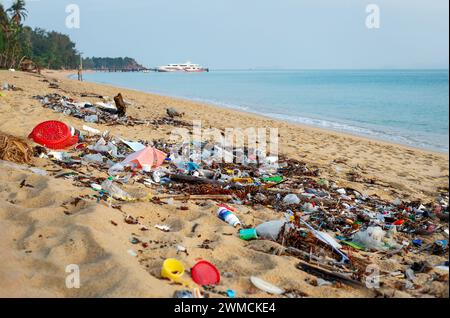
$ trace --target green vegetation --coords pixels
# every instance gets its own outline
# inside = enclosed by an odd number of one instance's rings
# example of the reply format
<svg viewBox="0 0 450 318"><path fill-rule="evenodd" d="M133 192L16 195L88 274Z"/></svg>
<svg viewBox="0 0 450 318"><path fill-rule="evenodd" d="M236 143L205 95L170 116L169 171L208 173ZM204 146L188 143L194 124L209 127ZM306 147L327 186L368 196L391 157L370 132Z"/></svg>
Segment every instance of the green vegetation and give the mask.
<svg viewBox="0 0 450 318"><path fill-rule="evenodd" d="M25 0L17 0L6 10L0 3L0 67L7 68L15 67L23 57L23 51L24 47L22 41L23 27L22 22L27 16L27 11L25 7Z"/></svg>
<svg viewBox="0 0 450 318"><path fill-rule="evenodd" d="M21 36L22 55L29 58L38 66L51 69L73 69L78 67L80 59L80 56L75 47L75 43L72 42L68 36L54 31L48 32L42 29L38 28L34 30L29 27L24 27Z"/></svg>
<svg viewBox="0 0 450 318"><path fill-rule="evenodd" d="M107 69L112 70L116 69L121 70L132 70L143 69L143 66L138 64L134 59L128 57L122 58L121 57L117 58L107 58L93 57L89 58L83 59L83 65L85 69L105 70Z"/></svg>
<svg viewBox="0 0 450 318"><path fill-rule="evenodd" d="M23 25L23 21L27 18L28 14L24 0L16 0L7 10L0 3L0 68L19 68L22 62L27 59L31 60L33 64L40 68L59 69L74 69L79 67L80 57L80 53L76 50L76 46L68 36L54 31L48 31L38 28L34 29ZM132 70L144 68L133 59L129 58L98 58L94 57L83 60L84 69L124 69Z"/></svg>

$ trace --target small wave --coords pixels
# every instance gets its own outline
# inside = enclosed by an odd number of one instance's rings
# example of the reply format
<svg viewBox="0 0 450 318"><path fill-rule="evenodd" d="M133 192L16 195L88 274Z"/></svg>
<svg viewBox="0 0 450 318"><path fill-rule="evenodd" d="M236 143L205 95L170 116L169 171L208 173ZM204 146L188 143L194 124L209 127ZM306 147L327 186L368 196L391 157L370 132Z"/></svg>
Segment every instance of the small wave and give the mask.
<svg viewBox="0 0 450 318"><path fill-rule="evenodd" d="M430 149L441 152L448 152L448 146L444 142L440 143L431 143L426 136L406 136L394 131L388 133L387 129L382 131L380 130L366 128L339 122L332 121L314 118L280 114L276 113L267 113L254 111L254 113L281 120L296 123L303 124L309 126L320 128L362 136L373 138L380 140L390 141L395 143L407 145L424 149Z"/></svg>
<svg viewBox="0 0 450 318"><path fill-rule="evenodd" d="M347 123L310 117L306 117L295 115L289 115L270 112L266 112L256 109L257 105L244 105L236 103L229 103L211 98L203 98L190 96L173 94L163 90L160 91L146 88L138 89L139 90L155 94L188 100L201 103L210 104L220 107L238 110L260 115L271 118L305 125L335 131L349 133L355 135L363 136L374 139L382 140L424 149L428 149L441 152L448 152L449 148L447 136L435 135L425 135L417 134L415 136L413 131L399 131L390 126L382 127L362 127L352 123ZM94 82L117 85L117 83L105 81L94 78L89 79ZM369 122L367 126L371 126Z"/></svg>

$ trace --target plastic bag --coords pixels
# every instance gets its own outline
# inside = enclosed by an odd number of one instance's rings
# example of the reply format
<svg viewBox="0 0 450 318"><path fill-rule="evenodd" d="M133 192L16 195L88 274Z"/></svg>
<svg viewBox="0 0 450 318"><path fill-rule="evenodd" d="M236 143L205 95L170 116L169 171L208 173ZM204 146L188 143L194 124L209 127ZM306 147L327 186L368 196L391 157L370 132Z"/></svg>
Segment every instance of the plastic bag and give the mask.
<svg viewBox="0 0 450 318"><path fill-rule="evenodd" d="M362 245L369 249L379 250L381 251L386 250L389 248L382 242L386 234L381 227L370 227L366 229L368 230L357 232L353 237L353 241Z"/></svg>
<svg viewBox="0 0 450 318"><path fill-rule="evenodd" d="M276 241L278 238L280 232L283 227L286 223L286 221L284 220L274 220L276 221L271 221L263 223L255 227L258 237L269 240Z"/></svg>
<svg viewBox="0 0 450 318"><path fill-rule="evenodd" d="M288 194L288 195L284 197L283 202L284 204L289 205L299 204L300 202L300 200L297 195L293 194Z"/></svg>

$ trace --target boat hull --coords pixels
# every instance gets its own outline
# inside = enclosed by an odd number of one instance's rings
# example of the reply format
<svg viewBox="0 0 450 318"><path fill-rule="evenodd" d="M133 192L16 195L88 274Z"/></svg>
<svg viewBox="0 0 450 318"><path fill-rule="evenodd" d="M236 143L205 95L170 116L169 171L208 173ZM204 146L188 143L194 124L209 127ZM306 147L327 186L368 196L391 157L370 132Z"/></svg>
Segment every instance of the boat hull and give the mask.
<svg viewBox="0 0 450 318"><path fill-rule="evenodd" d="M191 70L177 70L161 69L157 69L157 72L170 73L177 73L175 72L184 73L196 73L209 72L209 69Z"/></svg>

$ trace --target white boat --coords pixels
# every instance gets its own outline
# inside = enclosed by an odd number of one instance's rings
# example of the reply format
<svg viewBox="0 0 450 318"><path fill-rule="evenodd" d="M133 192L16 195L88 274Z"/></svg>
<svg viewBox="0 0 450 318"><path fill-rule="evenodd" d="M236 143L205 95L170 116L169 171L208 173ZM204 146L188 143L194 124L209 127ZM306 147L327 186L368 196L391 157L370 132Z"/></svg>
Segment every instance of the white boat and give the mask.
<svg viewBox="0 0 450 318"><path fill-rule="evenodd" d="M209 72L209 69L201 66L198 64L194 64L190 62L185 62L187 63L179 64L169 64L165 66L160 66L155 69L159 72Z"/></svg>

